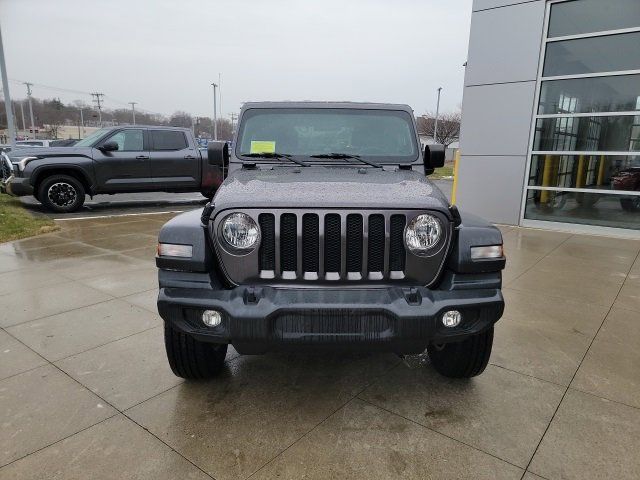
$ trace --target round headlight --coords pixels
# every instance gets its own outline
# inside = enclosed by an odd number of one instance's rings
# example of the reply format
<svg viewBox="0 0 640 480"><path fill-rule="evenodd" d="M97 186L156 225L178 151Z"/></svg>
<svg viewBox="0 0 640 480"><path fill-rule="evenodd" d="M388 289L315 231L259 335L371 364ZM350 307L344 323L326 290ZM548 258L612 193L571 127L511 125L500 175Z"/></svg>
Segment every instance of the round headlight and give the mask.
<svg viewBox="0 0 640 480"><path fill-rule="evenodd" d="M442 235L442 227L440 221L434 216L427 214L422 214L413 219L408 226L405 233L405 241L408 248L413 254L421 256L429 255L432 248L437 245Z"/></svg>
<svg viewBox="0 0 640 480"><path fill-rule="evenodd" d="M246 250L254 248L258 243L260 235L259 227L251 217L243 213L232 213L223 220L221 228L223 238L227 244L235 249L242 250Z"/></svg>

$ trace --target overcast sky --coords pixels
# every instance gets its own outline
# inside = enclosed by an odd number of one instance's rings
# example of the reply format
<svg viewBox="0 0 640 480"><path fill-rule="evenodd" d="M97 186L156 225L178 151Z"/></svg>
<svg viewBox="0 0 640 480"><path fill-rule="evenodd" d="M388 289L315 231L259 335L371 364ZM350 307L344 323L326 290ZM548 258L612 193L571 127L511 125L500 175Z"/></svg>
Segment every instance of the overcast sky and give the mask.
<svg viewBox="0 0 640 480"><path fill-rule="evenodd" d="M41 84L81 92L104 92L106 108L127 107L126 102L137 101L139 109L167 114L179 110L211 117L213 98L211 83L222 75L222 111L225 116L238 110L244 100L346 100L408 103L419 114L435 109L437 86L443 86L442 110L453 110L461 104L472 0L157 0L153 1L133 0L0 0L0 19L9 79L34 83L33 94L39 98L59 97L64 101L79 99L91 102L88 95L44 88ZM13 81L9 84L13 99L25 98L25 86Z"/></svg>

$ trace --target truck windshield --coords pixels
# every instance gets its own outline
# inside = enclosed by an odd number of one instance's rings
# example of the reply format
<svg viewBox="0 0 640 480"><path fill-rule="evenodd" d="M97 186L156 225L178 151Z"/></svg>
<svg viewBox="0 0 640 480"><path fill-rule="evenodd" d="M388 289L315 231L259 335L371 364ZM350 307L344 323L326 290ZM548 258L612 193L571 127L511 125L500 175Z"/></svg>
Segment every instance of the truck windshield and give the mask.
<svg viewBox="0 0 640 480"><path fill-rule="evenodd" d="M83 139L77 142L74 146L77 147L83 147L92 146L96 141L107 133L111 129L107 128L102 128L92 133Z"/></svg>
<svg viewBox="0 0 640 480"><path fill-rule="evenodd" d="M418 150L415 132L411 115L407 112L399 110L352 109L346 108L327 109L313 108L256 108L247 110L243 116L238 135L236 153L240 158L251 155L252 162L261 153L287 155L303 158L307 163L318 162L355 162L350 159L357 158L377 163L409 163L418 159Z"/></svg>

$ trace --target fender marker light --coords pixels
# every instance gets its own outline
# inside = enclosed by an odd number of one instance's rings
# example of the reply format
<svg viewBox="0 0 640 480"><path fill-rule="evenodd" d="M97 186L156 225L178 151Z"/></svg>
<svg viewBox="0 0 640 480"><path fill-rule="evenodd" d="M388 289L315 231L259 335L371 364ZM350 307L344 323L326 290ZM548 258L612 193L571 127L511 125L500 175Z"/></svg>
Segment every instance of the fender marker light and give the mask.
<svg viewBox="0 0 640 480"><path fill-rule="evenodd" d="M192 258L192 246L190 245L171 244L165 243L159 243L157 251L159 256L164 257L171 257Z"/></svg>
<svg viewBox="0 0 640 480"><path fill-rule="evenodd" d="M483 246L471 247L471 260L499 259L503 257L503 245L494 245L492 246Z"/></svg>

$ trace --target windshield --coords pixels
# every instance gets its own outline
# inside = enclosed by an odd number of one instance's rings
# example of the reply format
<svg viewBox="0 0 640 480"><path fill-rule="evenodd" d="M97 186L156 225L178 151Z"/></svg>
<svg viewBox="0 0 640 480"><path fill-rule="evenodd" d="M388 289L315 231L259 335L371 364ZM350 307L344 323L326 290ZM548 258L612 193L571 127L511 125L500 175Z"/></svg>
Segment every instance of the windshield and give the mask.
<svg viewBox="0 0 640 480"><path fill-rule="evenodd" d="M91 146L100 138L111 130L108 128L102 128L92 133L83 139L77 142L74 146L79 147L84 147Z"/></svg>
<svg viewBox="0 0 640 480"><path fill-rule="evenodd" d="M260 153L271 154L280 154L302 157L308 162L327 162L327 157L333 161L349 162L349 156L364 158L377 163L409 163L418 159L418 149L411 115L404 111L353 109L273 108L275 109L250 109L245 112L239 131L236 152L237 156L248 155L255 157ZM316 158L319 154L326 158Z"/></svg>

